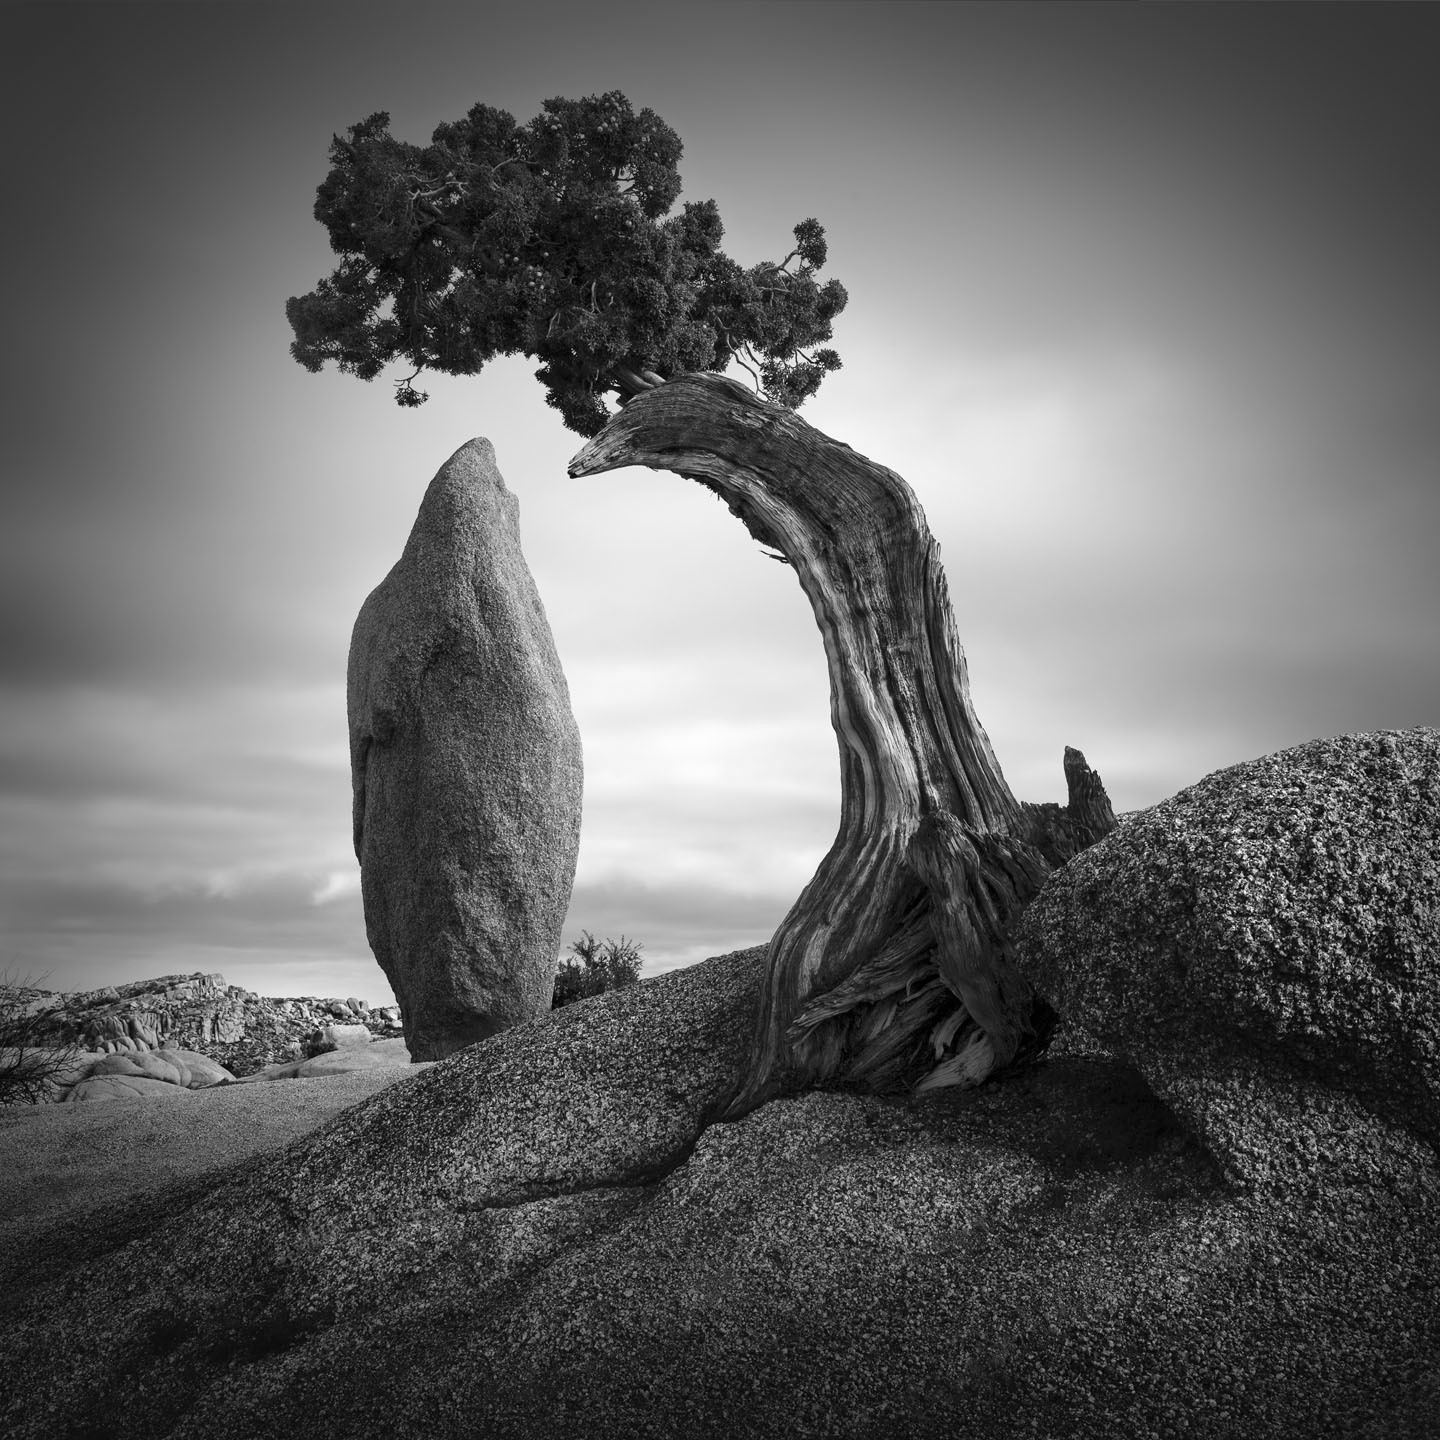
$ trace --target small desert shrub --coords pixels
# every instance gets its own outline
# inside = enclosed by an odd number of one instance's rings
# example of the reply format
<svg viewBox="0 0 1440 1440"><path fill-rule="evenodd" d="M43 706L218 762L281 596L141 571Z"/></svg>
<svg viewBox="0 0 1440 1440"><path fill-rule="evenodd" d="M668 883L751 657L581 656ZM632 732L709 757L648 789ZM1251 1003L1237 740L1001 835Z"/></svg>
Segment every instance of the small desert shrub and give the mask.
<svg viewBox="0 0 1440 1440"><path fill-rule="evenodd" d="M8 974L0 975L0 1104L37 1103L46 1099L71 1078L80 1047L64 1006L51 1005L30 979L15 979Z"/></svg>
<svg viewBox="0 0 1440 1440"><path fill-rule="evenodd" d="M622 935L618 942L607 938L601 943L588 931L582 931L580 940L572 943L569 955L559 961L552 1001L552 1009L637 982L641 973L643 945Z"/></svg>

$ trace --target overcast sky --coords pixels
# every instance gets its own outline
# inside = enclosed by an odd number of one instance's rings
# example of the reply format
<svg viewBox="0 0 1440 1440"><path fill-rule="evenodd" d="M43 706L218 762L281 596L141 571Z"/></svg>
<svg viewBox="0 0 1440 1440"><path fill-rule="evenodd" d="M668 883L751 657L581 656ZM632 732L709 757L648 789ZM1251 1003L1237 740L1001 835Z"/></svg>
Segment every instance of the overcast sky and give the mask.
<svg viewBox="0 0 1440 1440"><path fill-rule="evenodd" d="M464 440L485 434L520 505L524 546L557 639L586 753L580 866L565 931L640 938L652 972L767 939L835 835L839 776L820 639L797 582L691 481L643 470L567 479L579 438L564 430L524 360L499 361L474 380L426 380L430 405L401 411L387 383L307 374L289 358L284 300L309 290L334 261L311 207L332 134L383 108L411 142L483 100L529 121L545 98L622 90L684 138L684 199L716 199L737 261L781 257L800 218L819 217L851 303L835 329L845 367L802 412L808 421L907 477L942 545L977 708L1013 790L1024 800L1063 799L1062 747L1083 748L1121 810L1149 805L1216 769L1321 735L1440 722L1440 439L1439 10L1421 5L625 4L525 5L4 5L6 341L0 403L0 967L67 990L201 968L266 994L390 996L366 944L350 832L344 674L355 611L399 555L426 483Z"/></svg>

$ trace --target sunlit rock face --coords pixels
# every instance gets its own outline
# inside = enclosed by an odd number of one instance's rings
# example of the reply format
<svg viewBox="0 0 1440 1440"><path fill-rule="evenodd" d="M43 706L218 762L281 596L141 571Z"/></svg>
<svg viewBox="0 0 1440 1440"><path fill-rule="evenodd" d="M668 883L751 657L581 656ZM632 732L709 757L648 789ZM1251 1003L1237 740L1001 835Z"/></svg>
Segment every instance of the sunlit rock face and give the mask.
<svg viewBox="0 0 1440 1440"><path fill-rule="evenodd" d="M362 606L351 641L348 692L355 836L369 942L399 1001L413 1059L435 1059L548 1011L578 849L582 788L581 744L553 637L520 545L517 501L502 481L490 442L478 438L457 451L428 487L402 558Z"/></svg>
<svg viewBox="0 0 1440 1440"><path fill-rule="evenodd" d="M1324 1164L1373 1119L1440 1150L1440 731L1423 727L1318 740L1221 771L1137 816L1053 875L1022 921L1019 949L1033 979L1056 1003L1065 1022L1132 1062L1237 1180L1258 1184Z"/></svg>

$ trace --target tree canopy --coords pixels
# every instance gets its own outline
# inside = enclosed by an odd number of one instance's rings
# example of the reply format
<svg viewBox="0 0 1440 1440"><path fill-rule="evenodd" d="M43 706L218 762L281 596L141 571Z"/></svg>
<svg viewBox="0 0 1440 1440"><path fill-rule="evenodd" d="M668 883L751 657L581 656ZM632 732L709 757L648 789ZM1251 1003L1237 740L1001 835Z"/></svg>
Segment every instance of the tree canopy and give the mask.
<svg viewBox="0 0 1440 1440"><path fill-rule="evenodd" d="M848 297L838 280L816 281L827 254L824 228L813 218L794 226L794 246L782 260L743 268L720 249L723 227L715 201L687 202L677 215L670 212L681 191L679 137L659 116L614 91L601 96L545 100L540 115L523 127L504 111L477 103L462 120L439 125L424 148L391 137L387 113L375 113L332 141L330 172L318 189L315 211L341 261L312 291L287 301L294 359L313 372L333 360L342 371L370 381L395 360L412 365L414 373L396 384L397 403L418 406L428 397L411 383L422 371L472 375L497 355L523 354L541 361L536 374L570 430L593 436L609 419L605 393L630 394L681 373L743 364L772 401L798 408L842 362L823 344Z"/></svg>

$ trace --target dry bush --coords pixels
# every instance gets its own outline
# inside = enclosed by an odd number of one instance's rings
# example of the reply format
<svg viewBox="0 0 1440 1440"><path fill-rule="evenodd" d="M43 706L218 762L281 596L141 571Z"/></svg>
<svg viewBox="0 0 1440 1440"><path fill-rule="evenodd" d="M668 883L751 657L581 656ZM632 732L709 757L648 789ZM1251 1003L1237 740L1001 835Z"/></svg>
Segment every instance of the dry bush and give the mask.
<svg viewBox="0 0 1440 1440"><path fill-rule="evenodd" d="M73 1074L80 1051L77 1028L64 1001L38 988L32 977L13 977L7 972L0 974L0 1104L40 1103L50 1098Z"/></svg>
<svg viewBox="0 0 1440 1440"><path fill-rule="evenodd" d="M637 982L641 974L643 945L622 935L619 941L597 941L589 931L581 931L581 940L571 943L571 956L561 959L557 970L552 1008L559 1008L579 1000Z"/></svg>

